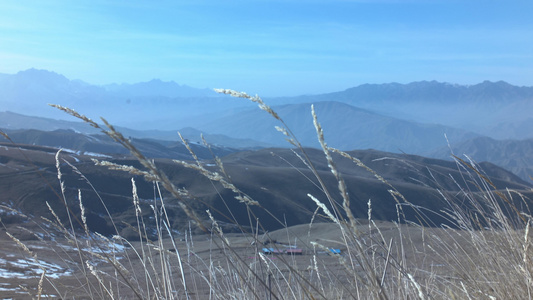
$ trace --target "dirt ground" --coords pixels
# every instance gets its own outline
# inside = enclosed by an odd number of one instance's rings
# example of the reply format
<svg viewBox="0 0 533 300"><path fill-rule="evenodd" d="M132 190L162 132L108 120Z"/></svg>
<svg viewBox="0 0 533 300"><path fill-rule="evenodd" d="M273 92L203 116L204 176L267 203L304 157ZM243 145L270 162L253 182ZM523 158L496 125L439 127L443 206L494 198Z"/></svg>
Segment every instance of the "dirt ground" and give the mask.
<svg viewBox="0 0 533 300"><path fill-rule="evenodd" d="M164 238L162 243L142 247L138 240L125 245L118 240L106 240L95 236L74 240L65 238L65 234L55 228L10 226L7 230L25 245L26 250L6 234L6 229L0 230L0 299L23 299L40 298L85 299L106 299L108 290L122 300L137 297L128 284L135 286L140 290L148 290L146 282L157 281L159 286L169 278L172 286L168 290L180 299L185 293L181 268L184 275L189 296L194 299L208 299L216 293L231 293L235 288L245 290L251 286L260 286L254 290L258 298L277 296L282 299L292 281L308 281L310 285L319 286L317 272L329 279L328 284L348 286L352 275L346 272L346 245L337 224L317 223L311 225L300 225L257 236L258 244L253 237L241 234L224 234L230 247L217 237L209 235L176 235L174 239ZM439 256L429 257L423 249L425 236L442 233L441 229L428 229L379 221L377 229L364 224L360 225L360 235L367 245L373 245L374 249L367 249L376 255L387 256L387 249L400 247L398 241L409 240L408 250L404 251L405 259L421 269L432 269L445 267ZM293 248L302 249L302 255L272 254L263 255L263 247L271 247L282 251ZM327 249L340 249L341 255L331 255ZM46 273L39 293L39 283L44 269ZM147 268L152 279L146 279ZM119 262L121 267L114 266L112 262ZM259 276L249 276L251 270ZM164 264L169 268L160 268ZM302 274L301 278L293 274ZM147 297L146 293L140 297Z"/></svg>

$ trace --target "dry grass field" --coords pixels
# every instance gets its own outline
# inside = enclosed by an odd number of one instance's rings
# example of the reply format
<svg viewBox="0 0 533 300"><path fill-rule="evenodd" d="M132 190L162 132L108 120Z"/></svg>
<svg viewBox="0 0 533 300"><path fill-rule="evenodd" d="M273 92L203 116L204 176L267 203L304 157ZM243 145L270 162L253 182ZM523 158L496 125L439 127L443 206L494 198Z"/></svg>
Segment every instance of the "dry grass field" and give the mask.
<svg viewBox="0 0 533 300"><path fill-rule="evenodd" d="M60 298L65 299L131 299L135 298L186 299L322 299L380 298L368 285L364 260L367 259L378 272L379 280L387 290L387 298L449 299L469 296L473 299L504 296L503 291L510 291L520 298L528 298L517 289L522 285L527 288L527 269L521 270L517 268L530 266L514 255L523 254L525 262L529 249L509 249L510 232L476 231L433 228L379 221L369 223L357 225L358 236L365 248L363 253L357 253L355 246L348 248L336 223L318 223L293 226L256 237L235 233L219 236L206 234L192 235L186 233L150 242L107 240L93 235L90 239L81 235L75 240L64 237L62 230L44 224L7 229L29 249L25 250L2 230L0 252L2 284L0 294L4 299ZM261 250L265 246L284 250L293 245L303 249L303 255L272 254L264 255ZM514 243L528 236L517 230ZM512 286L502 286L503 283L522 277L524 282L511 282ZM341 249L341 254L333 254L327 249ZM529 242L525 241L519 247L527 247ZM479 249L490 246L503 248Z"/></svg>
<svg viewBox="0 0 533 300"><path fill-rule="evenodd" d="M261 299L305 299L311 297L356 298L361 293L353 284L353 272L365 273L364 268L357 264L353 270L346 266L348 259L355 253L349 253L338 226L332 223L319 223L295 226L262 235L257 240L265 242L271 240L267 246L283 250L292 245L303 249L303 255L272 254L263 256L261 249L264 245L255 243L255 238L241 234L225 234L228 244L224 245L219 237L211 235L180 235L151 243L109 241L95 236L91 239L80 237L77 244L70 238L65 238L62 232L50 227L43 234L43 225L26 228L31 232L17 227L7 229L24 244L32 254L22 249L2 230L0 252L2 285L0 294L3 298L24 299L37 298L42 285L41 298L47 297L68 299L109 298L129 299L137 297L134 290L117 272L117 265L125 277L139 290L150 285L146 283L145 273L150 274L152 280L162 285L167 280L169 295L161 294L159 298L219 299L257 297ZM470 263L476 249L464 235L469 233L446 229L426 228L410 225L400 225L388 222L378 222L369 226L365 224L358 225L363 242L368 248L366 253L382 266L388 259L402 261L390 262L388 268L379 276L395 278L400 270L411 272L414 280L422 285L429 298L448 298L440 289L454 289L446 284L459 284L462 276L451 263L464 265ZM462 240L459 245L465 248L463 257L448 257L444 248ZM82 257L94 267L95 274L81 261ZM342 250L340 254L332 254L323 247ZM245 273L248 267L255 272L254 276ZM182 276L179 263L181 259L184 271ZM142 298L150 295L145 288ZM300 285L307 286L308 291L303 291ZM187 291L183 285L183 275L185 279ZM312 285L319 290L313 292ZM144 251L144 259L139 255ZM159 292L152 291L154 297Z"/></svg>

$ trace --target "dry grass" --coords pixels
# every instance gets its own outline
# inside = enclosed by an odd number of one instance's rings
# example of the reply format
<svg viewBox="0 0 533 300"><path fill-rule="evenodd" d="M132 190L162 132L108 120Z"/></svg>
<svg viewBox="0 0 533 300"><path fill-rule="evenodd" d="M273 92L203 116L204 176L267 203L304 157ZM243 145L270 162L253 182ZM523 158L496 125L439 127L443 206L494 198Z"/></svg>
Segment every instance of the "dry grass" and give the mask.
<svg viewBox="0 0 533 300"><path fill-rule="evenodd" d="M531 217L527 208L528 200L516 191L498 191L475 163L456 158L457 165L466 177L457 181L477 184L477 191L463 189L453 196L439 191L446 206L436 213L446 216L454 227L425 227L419 224L428 224L423 208L415 207L388 182L356 158L327 145L316 112L312 110L317 136L331 171L338 181L337 191L328 190L303 148L281 118L258 97L229 90L218 91L253 101L280 122L278 129L296 149L295 153L312 171L322 190L322 195L309 195L310 201L315 201L317 208L311 223L265 234L252 211L248 209L251 231L241 227L242 234L225 234L209 211L202 215L188 205L194 197L187 190L177 188L153 162L145 157L125 138L104 120L106 128L68 108L55 106L99 129L125 147L140 161L145 170L98 161L98 165L144 176L145 180L154 182L158 194L151 205L153 216L150 221L156 224L155 240L147 239L152 233L142 217L135 183L132 179L132 196L137 222L131 226L138 234L138 240L127 240L120 236L106 237L89 232L84 216L83 195L79 194L80 218L68 210L69 220L45 220L37 222L45 235L36 234L72 271L68 287L74 286L80 295L95 299L352 299L531 299L533 266L530 228ZM368 220L355 219L350 208L350 197L341 174L337 169L331 153L337 153L352 160L355 167L361 167L389 186L389 193L396 201L397 221L391 223L374 221L372 217L372 202L368 202ZM193 157L193 162L176 161L234 192L236 198L246 206L262 206L232 183L220 160L216 159L219 170L215 172L205 168L184 140ZM53 293L62 298L76 298L65 286L65 277L53 278L43 265L38 281L26 291L36 298ZM190 219L190 231L178 234L170 229L170 222L160 188L168 190ZM303 248L304 256L266 255L261 251L264 246L282 248L295 244ZM38 254L26 247L24 243L12 236L12 240L39 266ZM419 212L420 220L405 220L403 213L405 206ZM59 184L64 192L61 176L60 158L56 155ZM312 222L317 216L324 216L330 224ZM206 235L192 235L193 228L200 228ZM343 250L340 255L331 253L332 248ZM66 209L67 198L62 194Z"/></svg>

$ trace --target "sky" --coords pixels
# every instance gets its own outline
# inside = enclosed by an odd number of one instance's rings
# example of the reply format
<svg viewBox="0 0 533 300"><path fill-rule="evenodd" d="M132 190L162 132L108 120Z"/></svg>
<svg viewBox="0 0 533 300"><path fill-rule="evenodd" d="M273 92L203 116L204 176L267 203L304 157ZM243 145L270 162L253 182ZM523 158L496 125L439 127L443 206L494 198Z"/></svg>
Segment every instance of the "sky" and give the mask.
<svg viewBox="0 0 533 300"><path fill-rule="evenodd" d="M474 84L487 80L503 80L516 85L533 86L533 1L525 1L385 0L363 1L353 0L305 1L301 0L241 1L190 1L84 0L70 1L48 0L2 0L0 4L0 73L13 74L29 68L45 69L59 73L70 79L79 79L92 84L129 83L148 81L155 78L199 88L229 88L263 96L289 96L339 91L365 83L411 82L425 80L433 80L461 84Z"/></svg>

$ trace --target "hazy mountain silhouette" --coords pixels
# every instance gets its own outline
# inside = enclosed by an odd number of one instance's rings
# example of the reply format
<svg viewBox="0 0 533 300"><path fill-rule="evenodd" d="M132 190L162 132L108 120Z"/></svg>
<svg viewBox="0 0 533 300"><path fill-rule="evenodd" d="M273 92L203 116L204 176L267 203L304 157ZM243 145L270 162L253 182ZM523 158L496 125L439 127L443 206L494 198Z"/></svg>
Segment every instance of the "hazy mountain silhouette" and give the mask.
<svg viewBox="0 0 533 300"><path fill-rule="evenodd" d="M173 130L188 126L198 120L207 117L211 114L221 115L222 111L254 106L250 102L218 94L213 91L182 86L174 82L164 82L157 80L143 83L100 86L91 85L78 80L70 80L59 74L44 70L29 69L16 74L0 77L0 89L3 93L0 102L2 111L10 111L21 114L67 120L71 120L67 115L47 106L47 102L69 107L93 119L97 119L101 116L116 125L126 126L135 129L146 129Z"/></svg>
<svg viewBox="0 0 533 300"><path fill-rule="evenodd" d="M445 133L452 142L469 139L477 135L463 130L444 126L416 123L385 116L340 102L326 101L314 103L318 119L322 125L328 144L334 147L347 150L358 149L375 149L392 152L425 153L446 145ZM265 112L255 109L211 121L198 127L208 132L245 137L280 146L291 146L284 139L283 135L273 128L282 124ZM311 114L310 104L295 104L293 105L276 106L272 108L279 114L304 146L317 147L319 146Z"/></svg>
<svg viewBox="0 0 533 300"><path fill-rule="evenodd" d="M524 138L533 137L533 122L524 122L530 118L530 113L533 109L533 87L517 87L502 81L494 82L486 81L473 85L461 85L429 81L422 81L405 84L394 83L378 84L365 84L339 92L317 95L269 99L271 103L298 103L322 101L338 101L362 108L371 110L381 114L424 123L439 124L456 127L497 138ZM514 128L513 132L507 133L497 130L496 124ZM523 126L512 126L519 123Z"/></svg>
<svg viewBox="0 0 533 300"><path fill-rule="evenodd" d="M0 76L1 104L4 111L11 111L22 114L67 119L65 115L47 107L45 103L56 103L71 107L92 118L105 117L114 124L137 129L148 129L173 130L186 127L197 127L198 124L242 111L253 106L249 101L219 95L208 89L197 89L171 82L165 82L155 79L151 81L132 84L112 84L104 86L96 86L77 80L70 80L61 75L50 71L30 69L13 75ZM329 101L341 102L387 116L422 123L438 124L460 128L496 138L533 138L533 124L529 112L533 110L533 87L517 87L502 81L494 82L487 81L473 85L461 85L429 81L423 81L404 84L395 83L377 84L365 84L342 91L327 94L265 99L269 105L293 104ZM512 128L510 132L497 128Z"/></svg>
<svg viewBox="0 0 533 300"><path fill-rule="evenodd" d="M497 140L486 137L478 137L458 143L451 145L451 148L443 148L430 155L433 157L444 159L449 159L451 152L462 158L466 155L474 160L479 162L484 161L489 161L518 175L527 182L532 182L533 170L533 139L519 140Z"/></svg>
<svg viewBox="0 0 533 300"><path fill-rule="evenodd" d="M108 91L111 91L118 94L127 95L131 97L148 97L159 96L171 98L180 97L220 97L221 95L216 93L213 89L197 89L184 85L180 85L174 81L166 82L162 81L159 79L154 79L150 81L131 84L111 84L102 86Z"/></svg>

